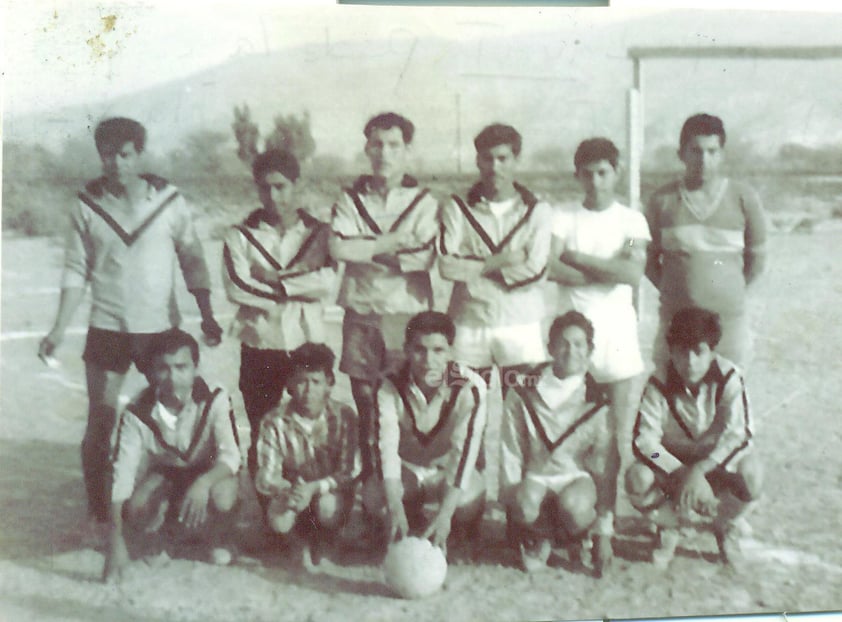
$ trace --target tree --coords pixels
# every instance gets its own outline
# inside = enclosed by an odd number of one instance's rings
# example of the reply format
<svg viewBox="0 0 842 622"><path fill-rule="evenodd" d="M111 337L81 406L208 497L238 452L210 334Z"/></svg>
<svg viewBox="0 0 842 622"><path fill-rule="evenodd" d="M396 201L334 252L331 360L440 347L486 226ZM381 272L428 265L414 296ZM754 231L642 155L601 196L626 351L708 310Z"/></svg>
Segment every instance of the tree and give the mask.
<svg viewBox="0 0 842 622"><path fill-rule="evenodd" d="M242 108L235 106L234 111L235 120L232 126L238 145L238 149L237 154L240 160L250 165L257 153L257 143L259 139L259 128L251 119L250 109L246 103Z"/></svg>
<svg viewBox="0 0 842 622"><path fill-rule="evenodd" d="M279 115L275 117L274 122L275 126L272 132L266 139L266 149L279 149L291 152L302 164L315 154L316 146L311 132L309 112L305 111L301 117L294 115Z"/></svg>

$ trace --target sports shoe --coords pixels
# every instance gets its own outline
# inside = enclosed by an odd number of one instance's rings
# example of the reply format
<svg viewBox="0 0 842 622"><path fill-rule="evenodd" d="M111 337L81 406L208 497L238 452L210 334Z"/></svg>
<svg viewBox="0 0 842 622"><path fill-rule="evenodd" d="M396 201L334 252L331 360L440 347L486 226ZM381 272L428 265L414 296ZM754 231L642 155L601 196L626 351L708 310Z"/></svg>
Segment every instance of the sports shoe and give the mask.
<svg viewBox="0 0 842 622"><path fill-rule="evenodd" d="M652 553L652 563L658 568L666 568L674 558L676 549L681 535L677 529L660 528L658 533L659 539L658 545Z"/></svg>
<svg viewBox="0 0 842 622"><path fill-rule="evenodd" d="M535 572L546 568L547 562L553 549L548 539L540 538L536 539L524 540L519 543L520 559L523 570L528 573Z"/></svg>

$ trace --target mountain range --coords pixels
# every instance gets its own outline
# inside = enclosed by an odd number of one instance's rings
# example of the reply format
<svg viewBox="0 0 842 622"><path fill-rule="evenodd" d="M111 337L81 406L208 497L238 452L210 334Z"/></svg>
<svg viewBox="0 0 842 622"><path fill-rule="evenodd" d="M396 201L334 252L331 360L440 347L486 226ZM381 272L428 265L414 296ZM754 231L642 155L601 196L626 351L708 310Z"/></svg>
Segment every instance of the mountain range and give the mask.
<svg viewBox="0 0 842 622"><path fill-rule="evenodd" d="M150 150L164 153L173 150L192 132L209 129L232 134L233 106L247 103L265 136L271 130L273 115L309 112L318 154L334 154L350 160L361 152L363 123L373 114L393 108L414 120L418 128L414 152L425 165L443 169L473 166L472 138L487 122L502 121L516 126L524 136L524 154L555 148L569 154L580 139L593 135L610 136L624 148L627 123L626 94L632 82L632 65L627 51L634 46L842 45L842 14L681 11L642 15L621 21L560 20L551 32L513 33L504 28L489 28L487 36L463 40L427 37L355 42L326 40L299 47L269 51L236 56L217 66L149 88L82 105L57 107L48 113L5 115L4 139L60 148L63 142L88 137L99 118L120 114L140 118L150 127ZM647 154L675 143L684 117L703 110L724 116L732 140L772 153L788 142L816 145L842 141L842 56L833 60L683 59L646 61L644 70Z"/></svg>

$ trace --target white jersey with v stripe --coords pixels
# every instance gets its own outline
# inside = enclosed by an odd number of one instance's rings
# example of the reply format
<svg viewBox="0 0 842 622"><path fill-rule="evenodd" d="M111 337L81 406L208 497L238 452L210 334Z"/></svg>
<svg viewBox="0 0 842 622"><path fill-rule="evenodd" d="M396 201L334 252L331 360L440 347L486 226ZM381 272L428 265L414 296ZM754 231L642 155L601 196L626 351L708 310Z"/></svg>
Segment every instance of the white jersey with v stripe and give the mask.
<svg viewBox="0 0 842 622"><path fill-rule="evenodd" d="M231 228L226 236L223 251L223 282L229 299L240 306L230 331L252 349L292 350L306 342L325 342L325 331L323 321L325 300L333 290L336 277L335 265L328 253L329 227L301 211L298 223L281 233L265 210L256 210L242 223Z"/></svg>
<svg viewBox="0 0 842 622"><path fill-rule="evenodd" d="M517 196L510 204L503 205L490 203L480 195L476 185L465 200L455 194L442 211L442 227L439 241L440 271L444 278L455 282L448 312L457 325L477 328L521 325L540 321L544 315L544 296L542 282L545 278L551 238L551 209L546 203L540 202L524 187L516 184ZM484 262L489 256L504 252L523 253L523 260L489 274L483 275Z"/></svg>
<svg viewBox="0 0 842 622"><path fill-rule="evenodd" d="M553 374L551 365L547 365L542 370L534 386L518 385L507 393L503 426L501 432L502 453L501 464L501 498L510 496L515 486L525 480L539 481L555 492L559 492L574 480L583 477L593 477L598 483L607 453L613 441L607 425L608 405L589 377L577 376L561 380Z"/></svg>
<svg viewBox="0 0 842 622"><path fill-rule="evenodd" d="M486 422L486 387L480 376L463 367L455 368L451 365L451 374L428 403L419 387L412 381L407 367L397 374L384 381L377 395L374 428L377 465L383 478L400 480L402 466L420 474L428 474L432 471L441 471L449 485L462 489L468 488L479 454Z"/></svg>
<svg viewBox="0 0 842 622"><path fill-rule="evenodd" d="M151 387L145 390L122 412L114 441L112 503L123 502L131 497L135 484L146 472L157 467L187 468L205 466L209 469L217 463L226 464L234 474L238 472L241 458L236 426L230 400L226 392L220 388L210 389L201 378L196 379L192 397L177 416L169 412L157 401Z"/></svg>
<svg viewBox="0 0 842 622"><path fill-rule="evenodd" d="M338 297L338 305L361 314L413 314L430 309L432 293L429 271L433 263L435 235L438 229L438 203L426 188L419 187L416 180L406 175L400 187L391 189L384 199L372 188L372 179L369 175L358 178L352 187L345 189L340 200L334 205L331 225L334 233L340 239L373 240L386 232L406 231L410 242L392 256L389 264L376 260L369 262L347 261L342 285Z"/></svg>
<svg viewBox="0 0 842 622"><path fill-rule="evenodd" d="M176 188L159 177L145 175L146 191L138 204L130 208L106 191L101 178L87 184L71 214L71 225L68 232L62 288L91 287L92 301L90 323L92 327L120 332L143 333L159 332L178 324L180 319L175 296L176 271L180 268L189 291L210 288L210 281L201 243L197 235L188 207Z"/></svg>

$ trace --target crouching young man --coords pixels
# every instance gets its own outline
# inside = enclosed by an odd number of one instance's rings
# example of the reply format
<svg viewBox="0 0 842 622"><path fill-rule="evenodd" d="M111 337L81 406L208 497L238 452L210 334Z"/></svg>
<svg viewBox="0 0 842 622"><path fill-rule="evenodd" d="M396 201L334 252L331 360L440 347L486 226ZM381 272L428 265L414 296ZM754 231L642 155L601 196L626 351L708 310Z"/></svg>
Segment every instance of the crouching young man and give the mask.
<svg viewBox="0 0 842 622"><path fill-rule="evenodd" d="M574 558L581 558L582 549L592 546L593 563L597 574L611 558L611 536L613 532L613 491L606 467L614 441L608 425L609 404L588 373L594 334L591 322L578 312L571 311L555 319L549 330L548 347L552 360L533 374L529 374L507 394L502 431L501 497L507 508L507 536L519 550L522 566L527 572L544 568L551 552L551 541L562 541L569 547Z"/></svg>
<svg viewBox="0 0 842 622"><path fill-rule="evenodd" d="M112 489L111 530L103 575L105 580L118 579L130 561L125 535L126 526L139 535L155 533L166 523L187 535L197 537L213 550L213 560L217 562L238 496L238 478L241 456L230 400L222 388L211 388L198 374L199 346L192 336L178 329L171 329L155 337L148 351L150 384L122 413L115 440L113 459L114 480Z"/></svg>
<svg viewBox="0 0 842 622"><path fill-rule="evenodd" d="M660 544L653 554L653 562L664 566L672 559L678 540L678 528L685 520L695 524L711 518L722 562L735 562L739 554L738 519L760 492L762 473L756 458L750 453L752 434L748 400L742 375L733 363L715 353L722 332L717 314L698 308L687 308L674 315L666 335L670 359L665 375L651 377L645 389L633 432L633 451L638 461L626 473L626 485L632 503L652 520L659 529Z"/></svg>
<svg viewBox="0 0 842 622"><path fill-rule="evenodd" d="M377 394L374 425L375 474L364 483L363 504L369 515L387 519L389 542L416 532L436 545L445 548L453 525L458 525L465 536L478 529L483 514L485 497L484 480L475 468L486 422L486 387L480 376L450 360L455 330L452 320L445 314L429 311L414 316L407 324L404 349L408 361L398 373L386 379ZM437 506L431 520L424 513L424 506L429 503Z"/></svg>
<svg viewBox="0 0 842 622"><path fill-rule="evenodd" d="M341 529L348 522L354 499L354 485L359 469L357 447L357 419L352 409L331 399L331 391L334 384L334 353L324 344L305 343L290 353L287 387L288 396L266 414L261 423L257 449L258 468L255 485L257 490L268 498L267 523L272 531L283 536L293 538L300 535L304 542L313 546L312 553L318 559L325 546L334 543Z"/></svg>

